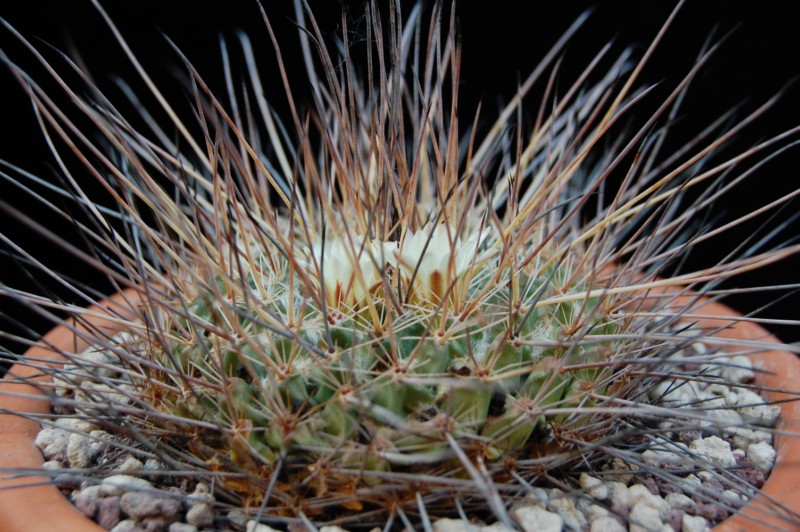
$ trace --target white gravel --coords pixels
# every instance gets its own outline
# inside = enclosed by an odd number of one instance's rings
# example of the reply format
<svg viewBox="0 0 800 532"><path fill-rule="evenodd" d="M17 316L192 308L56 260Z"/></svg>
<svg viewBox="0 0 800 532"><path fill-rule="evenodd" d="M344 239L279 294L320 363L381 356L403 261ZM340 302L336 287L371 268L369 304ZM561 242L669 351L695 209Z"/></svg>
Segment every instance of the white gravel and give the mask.
<svg viewBox="0 0 800 532"><path fill-rule="evenodd" d="M652 532L661 530L663 526L663 519L660 517L659 510L652 507L644 503L637 503L631 508L629 516L629 532Z"/></svg>
<svg viewBox="0 0 800 532"><path fill-rule="evenodd" d="M281 532L264 524L257 523L253 520L247 522L246 528L246 532Z"/></svg>
<svg viewBox="0 0 800 532"><path fill-rule="evenodd" d="M584 472L579 476L579 484L582 490L590 497L596 500L606 500L608 497L608 488L601 480L591 476Z"/></svg>
<svg viewBox="0 0 800 532"><path fill-rule="evenodd" d="M710 437L694 440L688 448L696 455L699 456L702 460L723 468L732 467L736 465L736 459L732 452L730 444L724 440L716 436L708 436Z"/></svg>
<svg viewBox="0 0 800 532"><path fill-rule="evenodd" d="M515 508L511 512L511 516L521 527L526 532L561 532L564 528L564 519L557 513L550 512L542 508L535 506Z"/></svg>
<svg viewBox="0 0 800 532"><path fill-rule="evenodd" d="M768 443L764 442L752 443L747 447L746 456L753 464L756 467L764 473L771 471L776 457L776 450Z"/></svg>
<svg viewBox="0 0 800 532"><path fill-rule="evenodd" d="M111 475L104 479L100 485L102 491L105 496L112 496L121 495L126 492L133 491L146 491L155 489L152 483L144 479L127 475Z"/></svg>
<svg viewBox="0 0 800 532"><path fill-rule="evenodd" d="M693 500L684 494L680 493L670 493L665 496L664 500L669 504L670 508L680 510L685 510L691 507L695 504Z"/></svg>
<svg viewBox="0 0 800 532"><path fill-rule="evenodd" d="M532 487L528 495L513 504L508 513L519 531L661 532L703 532L717 522L707 518L714 505L696 494L713 494L735 508L747 502L742 492L720 483L714 470L747 464L758 473L768 474L776 457L770 428L774 426L780 410L776 405L765 405L763 399L746 385L756 376L750 358L738 356L719 360L721 364L699 364L709 382L665 380L655 385L648 396L664 406L685 408L688 421L665 421L659 426L667 437L657 437L624 455L631 463L672 472L693 468L696 474L681 473L677 483L685 492L655 493L654 485L641 483L636 467L616 458L607 471L580 474L571 493L556 488ZM138 532L142 530L189 532L216 529L215 519L227 517L218 509L212 489L199 482L192 493L158 487L159 476L148 476L152 482L138 476L163 470L165 465L153 458L140 458L122 455L107 478L95 484L85 483L70 495L78 508L106 528L118 532ZM92 468L111 449L110 436L87 420L62 417L45 424L35 440L47 460L45 468L56 471L68 467L81 469ZM99 366L102 378L113 377L113 355L94 351L69 366L70 378L60 383L89 401L108 390L106 384L91 382L91 365ZM504 524L445 518L432 521L433 532L511 532ZM248 532L272 532L276 529L254 522L241 510L228 511L227 521ZM111 397L119 405L129 404L132 387ZM320 532L346 532L338 527L323 527ZM728 384L713 381L715 375L728 379ZM696 431L696 437L686 438L688 427ZM65 396L69 391L62 390L57 393Z"/></svg>
<svg viewBox="0 0 800 532"><path fill-rule="evenodd" d="M773 404L764 404L763 398L752 390L740 388L736 390L735 405L740 406L737 410L746 422L765 427L770 427L774 425L780 414L780 406Z"/></svg>
<svg viewBox="0 0 800 532"><path fill-rule="evenodd" d="M682 528L682 532L704 532L710 529L707 520L702 517L684 514L681 521Z"/></svg>
<svg viewBox="0 0 800 532"><path fill-rule="evenodd" d="M591 525L590 532L627 532L627 528L620 523L618 519L612 517L604 516L593 521Z"/></svg>

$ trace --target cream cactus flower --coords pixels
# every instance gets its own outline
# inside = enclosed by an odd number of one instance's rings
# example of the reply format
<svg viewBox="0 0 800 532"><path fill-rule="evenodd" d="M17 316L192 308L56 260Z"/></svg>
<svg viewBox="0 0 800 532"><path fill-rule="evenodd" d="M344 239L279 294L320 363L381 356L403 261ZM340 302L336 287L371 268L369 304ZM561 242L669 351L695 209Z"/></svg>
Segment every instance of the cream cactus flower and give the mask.
<svg viewBox="0 0 800 532"><path fill-rule="evenodd" d="M326 301L331 308L352 308L360 306L366 300L368 293L381 283L381 274L375 263L381 260L380 245L360 235L353 235L352 240L345 237L336 237L327 241L324 246L318 244L313 247L313 260L310 265L310 269L321 268L321 281L324 286Z"/></svg>
<svg viewBox="0 0 800 532"><path fill-rule="evenodd" d="M386 249L387 260L393 266L398 268L407 281L414 280L413 297L419 300L426 300L438 304L447 291L452 282L460 283L469 281L464 276L472 266L483 262L490 254L477 255L481 244L489 234L487 230L473 233L463 242L455 233L454 229L445 224L426 224L421 230L409 232L398 248ZM452 296L458 295L451 291Z"/></svg>

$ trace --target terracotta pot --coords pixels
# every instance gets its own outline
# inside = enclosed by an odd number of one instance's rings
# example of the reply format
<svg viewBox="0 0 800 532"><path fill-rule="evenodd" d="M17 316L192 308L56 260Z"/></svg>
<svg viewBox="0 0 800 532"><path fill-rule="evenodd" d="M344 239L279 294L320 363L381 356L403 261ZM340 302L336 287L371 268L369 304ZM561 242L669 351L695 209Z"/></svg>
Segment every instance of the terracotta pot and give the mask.
<svg viewBox="0 0 800 532"><path fill-rule="evenodd" d="M49 476L18 474L13 470L37 471L43 465L43 456L34 442L41 426L34 418L27 418L12 414L0 414L0 524L0 532L99 531L103 530L76 510L73 506L50 481ZM0 382L0 411L44 415L50 414L50 402L43 390L52 382L51 376L37 368L47 367L54 369L65 362L61 352L80 353L90 346L79 333L87 329L63 324L50 331L35 345L26 351L25 357L35 361L36 367L20 364L14 365ZM121 325L113 316L129 316L139 300L138 293L128 289L88 309L98 313L86 319L97 330L104 330L112 335L120 331Z"/></svg>
<svg viewBox="0 0 800 532"><path fill-rule="evenodd" d="M99 531L99 527L81 515L45 476L17 476L13 470L35 470L41 467L43 457L33 442L41 427L37 421L12 414L0 414L0 531L50 532L54 530ZM763 488L763 493L751 500L739 513L720 524L714 530L723 532L784 530L792 525L777 513L779 505L796 515L800 512L800 436L800 404L794 395L766 390L762 394L770 401L789 400L780 404L781 412L775 444L777 459L775 467ZM756 375L758 384L770 389L800 390L800 359L794 354L778 350L779 342L762 328L753 322L742 321L720 333L720 337L751 340L776 345L776 350L750 355L755 365L767 372ZM46 415L50 410L49 401L37 386L46 386L50 381L49 377L28 366L17 364L0 383L0 412L14 412ZM80 352L88 346L73 329L62 325L45 335L40 343L26 351L26 356L54 368L63 363L63 358L57 351ZM705 302L695 311L700 325L713 327L728 323L736 313L721 304ZM136 293L129 290L106 300L101 306L121 316L129 315L139 299ZM92 324L113 334L120 331L120 324L109 318L107 311L91 319ZM13 382L24 378L32 384Z"/></svg>

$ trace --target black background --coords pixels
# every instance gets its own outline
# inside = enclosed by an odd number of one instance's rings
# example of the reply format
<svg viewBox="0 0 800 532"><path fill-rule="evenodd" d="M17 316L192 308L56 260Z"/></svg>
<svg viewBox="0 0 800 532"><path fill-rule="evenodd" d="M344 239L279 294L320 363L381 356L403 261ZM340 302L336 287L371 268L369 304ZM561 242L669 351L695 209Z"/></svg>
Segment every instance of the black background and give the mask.
<svg viewBox="0 0 800 532"><path fill-rule="evenodd" d="M642 83L662 82L651 102L643 104L641 113L677 84L690 67L708 36L732 33L695 82L684 107L682 121L671 142L681 141L734 105L743 103L742 117L789 84L784 96L772 111L742 135L737 146L742 148L800 124L800 90L789 82L800 73L800 41L795 30L800 12L795 1L745 2L697 1L686 4L642 75ZM630 44L639 57L674 8L674 2L617 1L613 2L461 2L457 8L463 48L460 110L465 124L470 121L478 102L483 102L482 117L493 117L501 103L511 98L520 79L524 79L554 42L585 9L594 7L593 14L567 47L559 79L561 93L606 42L614 40L614 54ZM254 0L215 2L141 0L136 2L105 2L107 10L144 65L171 101L186 104L187 97L171 72L179 60L164 39L165 34L184 52L213 88L224 90L218 41L220 35L232 41L237 29L246 32L253 40L268 96L282 115L288 117L269 39ZM0 13L21 35L64 51L74 47L92 71L99 86L113 92L112 74L133 80L133 72L98 13L87 0L4 2ZM0 158L49 179L56 172L24 92L4 68L2 75L2 129L5 138L0 143ZM800 148L764 168L714 210L724 220L746 212L800 187ZM0 211L0 230L48 265L103 292L109 289L100 275L60 253L55 245L39 238ZM263 0L278 36L298 101L307 101L309 91L302 66L290 2ZM766 293L731 296L725 301L745 313L772 303L761 315L772 318L800 319L797 294ZM799 282L800 260L796 258L728 283L728 287ZM38 211L37 205L0 181L0 197L66 238L76 241L68 225ZM48 329L51 324L0 295L3 329L15 334L24 332L7 318L27 324L35 335ZM746 238L757 225L740 227L691 256L689 266L706 264ZM324 35L333 36L341 27L341 14L338 1L310 1ZM0 282L27 290L39 290L23 269L5 255L0 260ZM8 31L3 30L1 45L11 60L43 77L31 58ZM768 327L786 341L800 341L800 327L770 323ZM800 235L800 223L794 222L778 236L784 241ZM355 20L363 13L362 1L346 2ZM355 21L351 38L364 38L364 22ZM778 217L783 221L799 209L794 201ZM5 338L0 343L16 353L22 345ZM58 289L53 282L45 288Z"/></svg>

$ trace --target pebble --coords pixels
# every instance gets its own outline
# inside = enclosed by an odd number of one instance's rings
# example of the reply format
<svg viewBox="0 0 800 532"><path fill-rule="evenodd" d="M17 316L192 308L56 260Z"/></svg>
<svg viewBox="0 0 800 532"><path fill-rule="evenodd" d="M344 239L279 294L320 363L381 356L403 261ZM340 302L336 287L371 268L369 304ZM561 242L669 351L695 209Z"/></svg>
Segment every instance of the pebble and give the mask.
<svg viewBox="0 0 800 532"><path fill-rule="evenodd" d="M713 383L708 385L705 389L706 393L722 397L725 399L727 404L732 404L735 400L736 396L735 389L732 389L729 385L717 383Z"/></svg>
<svg viewBox="0 0 800 532"><path fill-rule="evenodd" d="M160 517L170 522L174 521L182 506L182 502L178 498L166 496L163 492L159 493L153 492L137 492L127 492L122 495L120 501L120 508L127 514L134 519L141 520L148 517Z"/></svg>
<svg viewBox="0 0 800 532"><path fill-rule="evenodd" d="M196 532L199 530L196 526L181 522L177 522L170 524L167 532Z"/></svg>
<svg viewBox="0 0 800 532"><path fill-rule="evenodd" d="M752 382L755 378L752 361L749 357L739 355L733 357L728 360L728 365L724 366L721 371L722 377L728 381L740 384Z"/></svg>
<svg viewBox="0 0 800 532"><path fill-rule="evenodd" d="M39 432L35 440L35 445L40 449L47 460L56 460L60 457L66 454L70 432L56 427L44 427Z"/></svg>
<svg viewBox="0 0 800 532"><path fill-rule="evenodd" d="M135 472L140 471L144 469L144 464L138 459L130 455L117 469L122 472Z"/></svg>
<svg viewBox="0 0 800 532"><path fill-rule="evenodd" d="M695 491L693 490L701 486L702 486L702 481L697 475L691 474L682 479L684 484L687 488L687 491Z"/></svg>
<svg viewBox="0 0 800 532"><path fill-rule="evenodd" d="M617 505L628 505L629 500L628 495L628 488L622 482L610 481L605 483L608 487L611 503Z"/></svg>
<svg viewBox="0 0 800 532"><path fill-rule="evenodd" d="M488 525L476 524L462 519L448 518L442 518L433 522L431 528L432 532L515 532L515 530L508 527L499 522ZM346 530L338 527L322 527L319 532L347 532ZM375 532L381 532L376 527Z"/></svg>
<svg viewBox="0 0 800 532"><path fill-rule="evenodd" d="M106 495L120 495L125 492L130 491L139 491L154 490L153 485L147 480L127 475L118 474L110 476L104 479L101 484L103 491Z"/></svg>
<svg viewBox="0 0 800 532"><path fill-rule="evenodd" d="M557 513L563 520L564 525L568 530L581 531L587 523L585 516L578 510L572 496L564 494L564 492L558 489L552 489L547 506L547 510Z"/></svg>
<svg viewBox="0 0 800 532"><path fill-rule="evenodd" d="M710 409L719 409L728 406L728 404L724 392L720 393L717 389L716 393L712 393L708 390L699 393L693 402L698 406L704 409L702 412L707 414Z"/></svg>
<svg viewBox="0 0 800 532"><path fill-rule="evenodd" d="M474 532L478 527L475 526L461 519L441 518L432 523L432 528L433 532Z"/></svg>
<svg viewBox="0 0 800 532"><path fill-rule="evenodd" d="M84 419L66 417L62 417L55 420L55 427L62 428L70 432L74 432L87 433L98 428L91 422Z"/></svg>
<svg viewBox="0 0 800 532"><path fill-rule="evenodd" d="M120 507L120 497L116 496L112 496L101 499L98 503L98 508L96 518L98 525L107 529L111 529L119 523L121 514Z"/></svg>
<svg viewBox="0 0 800 532"><path fill-rule="evenodd" d="M651 532L661 530L663 522L660 516L659 510L644 503L639 503L632 506L629 516L629 532Z"/></svg>
<svg viewBox="0 0 800 532"><path fill-rule="evenodd" d="M580 486L588 496L596 500L606 500L608 497L608 487L600 480L585 473L581 473L579 480Z"/></svg>
<svg viewBox="0 0 800 532"><path fill-rule="evenodd" d="M281 532L267 525L258 523L254 520L249 520L246 525L246 532Z"/></svg>
<svg viewBox="0 0 800 532"><path fill-rule="evenodd" d="M743 427L731 427L728 431L732 436L733 441L735 448L745 451L750 444L762 442L769 444L772 442L772 435L765 431L751 429Z"/></svg>
<svg viewBox="0 0 800 532"><path fill-rule="evenodd" d="M708 420L713 421L716 426L723 428L741 425L744 421L742 415L735 410L727 408L721 408L705 411L704 414Z"/></svg>
<svg viewBox="0 0 800 532"><path fill-rule="evenodd" d="M654 465L681 465L692 460L685 444L678 442L670 442L668 443L660 443L648 449L641 454L644 461Z"/></svg>
<svg viewBox="0 0 800 532"><path fill-rule="evenodd" d="M553 513L539 507L533 506L517 507L511 510L510 515L522 528L526 532L561 532L563 528L564 524L563 518L557 513Z"/></svg>
<svg viewBox="0 0 800 532"><path fill-rule="evenodd" d="M627 532L627 530L617 519L607 516L605 517L601 517L592 521L590 532Z"/></svg>
<svg viewBox="0 0 800 532"><path fill-rule="evenodd" d="M498 522L487 526L483 526L479 528L479 532L516 532L514 529L510 528L503 524ZM379 529L377 532L381 532Z"/></svg>
<svg viewBox="0 0 800 532"><path fill-rule="evenodd" d="M106 378L114 376L116 371L113 367L109 367L114 362L113 355L104 349L90 349L80 354L76 364L70 364L78 370L75 379L76 383L82 382L81 378Z"/></svg>
<svg viewBox="0 0 800 532"><path fill-rule="evenodd" d="M764 442L750 444L747 448L746 455L747 457L757 469L764 473L768 473L773 467L776 456L776 451L772 446Z"/></svg>
<svg viewBox="0 0 800 532"><path fill-rule="evenodd" d="M57 471L62 469L62 465L59 461L55 460L47 460L42 465L42 469L46 471Z"/></svg>
<svg viewBox="0 0 800 532"><path fill-rule="evenodd" d="M730 489L723 491L722 496L726 503L727 503L734 508L738 508L742 506L746 501L740 493L733 490Z"/></svg>
<svg viewBox="0 0 800 532"><path fill-rule="evenodd" d="M229 522L234 525L239 527L242 529L246 528L246 525L249 520L248 515L243 511L239 509L235 509L228 512L226 516Z"/></svg>
<svg viewBox="0 0 800 532"><path fill-rule="evenodd" d="M697 504L692 512L696 515L714 521L718 521L728 518L729 512L723 507L716 503L705 503L701 504Z"/></svg>
<svg viewBox="0 0 800 532"><path fill-rule="evenodd" d="M665 527L669 527L669 532L680 532L682 529L682 519L686 512L682 510L672 509L665 521Z"/></svg>
<svg viewBox="0 0 800 532"><path fill-rule="evenodd" d="M215 500L213 494L211 494L210 489L207 484L200 482L197 485L191 495L189 495L188 500L195 502L213 503Z"/></svg>
<svg viewBox="0 0 800 532"><path fill-rule="evenodd" d="M704 532L709 530L708 522L703 517L684 514L682 520L682 532Z"/></svg>
<svg viewBox="0 0 800 532"><path fill-rule="evenodd" d="M103 486L99 485L91 485L80 488L82 489L79 492L80 494L90 498L98 500L101 499L107 495L106 490Z"/></svg>
<svg viewBox="0 0 800 532"><path fill-rule="evenodd" d="M632 507L642 504L658 511L660 520L666 519L671 509L668 503L662 497L652 494L644 485L638 484L634 484L628 490L628 504Z"/></svg>
<svg viewBox="0 0 800 532"><path fill-rule="evenodd" d="M718 362L714 361L715 362L700 364L700 373L705 377L721 377L722 372L722 368Z"/></svg>
<svg viewBox="0 0 800 532"><path fill-rule="evenodd" d="M731 451L730 444L726 441L716 436L711 436L704 438L695 440L690 444L690 449L702 459L707 461L714 465L725 468L735 466L737 461Z"/></svg>
<svg viewBox="0 0 800 532"><path fill-rule="evenodd" d="M532 487L526 495L523 506L536 506L542 508L546 508L549 499L549 495L548 491L540 487Z"/></svg>
<svg viewBox="0 0 800 532"><path fill-rule="evenodd" d="M665 500L669 505L672 509L686 510L694 505L694 501L689 497L682 493L671 493L665 496Z"/></svg>
<svg viewBox="0 0 800 532"><path fill-rule="evenodd" d="M698 472L697 476L703 484L714 478L714 474L709 471L702 471Z"/></svg>
<svg viewBox="0 0 800 532"><path fill-rule="evenodd" d="M161 461L154 458L148 458L144 464L144 469L148 471L154 471L152 472L160 471L165 469L165 465Z"/></svg>
<svg viewBox="0 0 800 532"><path fill-rule="evenodd" d="M650 398L654 401L667 405L675 406L683 404L687 402L686 385L674 379L670 380L664 380L658 383L650 389L648 393Z"/></svg>
<svg viewBox="0 0 800 532"><path fill-rule="evenodd" d="M737 405L739 405L738 411L746 422L752 423L760 426L769 427L773 426L777 420L780 414L780 406L773 404L765 404L763 398L753 391L746 389L741 389L737 394Z"/></svg>
<svg viewBox="0 0 800 532"><path fill-rule="evenodd" d="M90 518L93 518L98 508L98 501L79 492L72 495L71 499L74 506L84 515Z"/></svg>
<svg viewBox="0 0 800 532"><path fill-rule="evenodd" d="M212 526L214 517L212 504L204 502L199 502L191 505L186 514L186 522L197 527L203 527Z"/></svg>
<svg viewBox="0 0 800 532"><path fill-rule="evenodd" d="M146 532L145 528L138 523L134 520L130 519L125 520L121 521L115 526L111 530L111 532Z"/></svg>
<svg viewBox="0 0 800 532"><path fill-rule="evenodd" d="M164 532L168 527L170 523L169 521L163 518L159 517L150 517L144 519L140 522L142 527L144 528L145 532Z"/></svg>
<svg viewBox="0 0 800 532"><path fill-rule="evenodd" d="M77 433L70 433L67 448L67 457L70 467L77 469L85 469L91 466L96 455L107 447L102 438L108 434L104 431L93 431L88 435Z"/></svg>
<svg viewBox="0 0 800 532"><path fill-rule="evenodd" d="M119 387L114 387L106 384L89 381L81 383L80 388L75 391L75 399L79 401L100 404L107 406L127 406L133 402L130 394L126 394L124 390Z"/></svg>
<svg viewBox="0 0 800 532"><path fill-rule="evenodd" d="M584 514L589 522L593 522L602 517L610 517L609 511L606 507L596 504L592 504L585 509Z"/></svg>
<svg viewBox="0 0 800 532"><path fill-rule="evenodd" d="M71 380L66 379L61 377L57 375L53 375L53 385L56 397L65 397L74 393L74 387L72 384Z"/></svg>
<svg viewBox="0 0 800 532"><path fill-rule="evenodd" d="M611 460L609 465L605 466L604 470L611 472L613 472L613 478L617 481L626 485L634 478L634 474L622 473L626 471L637 471L639 466L631 466L617 456Z"/></svg>

